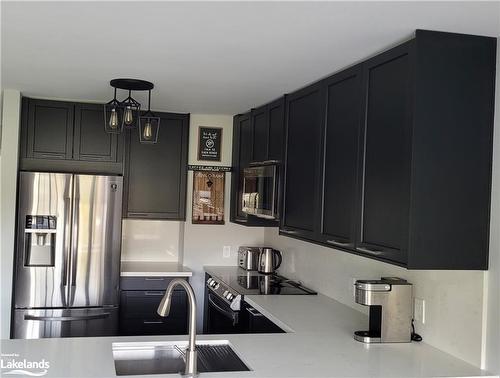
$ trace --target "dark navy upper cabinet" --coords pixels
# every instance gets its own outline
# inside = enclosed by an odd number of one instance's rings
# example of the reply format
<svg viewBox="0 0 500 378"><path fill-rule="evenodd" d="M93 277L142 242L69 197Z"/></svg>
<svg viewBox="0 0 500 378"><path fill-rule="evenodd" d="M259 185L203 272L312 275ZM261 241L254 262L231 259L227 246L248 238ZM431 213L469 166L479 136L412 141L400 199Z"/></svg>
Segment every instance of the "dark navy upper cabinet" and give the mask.
<svg viewBox="0 0 500 378"><path fill-rule="evenodd" d="M251 125L253 129L253 148L252 161L257 162L261 162L267 160L268 153L269 133L269 119L268 115L267 104L259 108L251 110Z"/></svg>
<svg viewBox="0 0 500 378"><path fill-rule="evenodd" d="M320 217L320 202L319 187L322 174L322 148L324 117L324 107L325 99L323 85L315 84L286 96L286 135L285 172L283 206L280 232L293 236L309 239L314 239L317 235Z"/></svg>
<svg viewBox="0 0 500 378"><path fill-rule="evenodd" d="M104 129L103 104L79 103L23 98L22 107L20 168L26 170L108 174L123 174L123 135L107 134Z"/></svg>
<svg viewBox="0 0 500 378"><path fill-rule="evenodd" d="M124 216L131 218L185 220L187 168L188 139L189 131L189 114L161 113L156 113L160 118L160 128L157 144L141 144L139 140L138 129L132 129L127 132L126 149L125 189L124 198Z"/></svg>
<svg viewBox="0 0 500 378"><path fill-rule="evenodd" d="M104 109L102 104L89 104L81 103L75 105L75 118L73 154L75 160L92 161L121 162L122 158L123 137L119 137L119 135L106 133L103 126L104 118Z"/></svg>
<svg viewBox="0 0 500 378"><path fill-rule="evenodd" d="M482 270L488 267L489 220L491 185L492 140L495 84L496 38L418 30L413 39L394 48L288 96L286 102L286 152L283 212L280 233L413 269L457 269Z"/></svg>
<svg viewBox="0 0 500 378"><path fill-rule="evenodd" d="M496 38L417 30L415 38L409 42L371 59L364 64L366 108L364 131L365 137L361 185L358 237L356 248L357 253L402 265L411 269L488 269L489 214L491 183L491 171Z"/></svg>
<svg viewBox="0 0 500 378"><path fill-rule="evenodd" d="M366 102L366 121L364 131L365 138L364 149L364 165L362 169L361 194L360 202L362 207L357 251L402 263L406 263L406 248L408 237L408 217L410 193L410 143L412 116L413 81L411 66L413 59L413 41L366 61L364 67Z"/></svg>
<svg viewBox="0 0 500 378"><path fill-rule="evenodd" d="M25 137L22 143L22 149L23 157L35 159L49 159L68 160L72 159L73 145L73 132L74 104L69 102L43 100L23 98L23 134Z"/></svg>
<svg viewBox="0 0 500 378"><path fill-rule="evenodd" d="M324 124L324 167L322 190L323 204L319 240L335 247L354 247L355 239L358 196L358 168L360 161L359 156L363 118L362 73L362 66L358 65L334 75L323 82L326 89L326 120Z"/></svg>

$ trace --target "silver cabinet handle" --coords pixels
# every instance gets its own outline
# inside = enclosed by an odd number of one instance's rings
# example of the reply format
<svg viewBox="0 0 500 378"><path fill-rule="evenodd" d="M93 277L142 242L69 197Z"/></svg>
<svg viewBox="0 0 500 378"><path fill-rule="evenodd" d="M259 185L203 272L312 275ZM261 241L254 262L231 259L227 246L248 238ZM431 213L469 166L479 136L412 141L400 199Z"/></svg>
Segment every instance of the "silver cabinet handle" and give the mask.
<svg viewBox="0 0 500 378"><path fill-rule="evenodd" d="M144 295L149 296L160 296L164 295L164 292L144 292Z"/></svg>
<svg viewBox="0 0 500 378"><path fill-rule="evenodd" d="M271 164L276 164L280 162L277 160L264 160L266 161L253 162L249 163L249 166L257 166Z"/></svg>
<svg viewBox="0 0 500 378"><path fill-rule="evenodd" d="M79 316L43 316L25 315L24 318L25 320L44 321L68 321L89 320L105 318L109 317L110 313L102 313L100 314L87 315Z"/></svg>
<svg viewBox="0 0 500 378"><path fill-rule="evenodd" d="M357 247L356 250L362 252L374 255L378 255L376 256L383 254L383 251L381 250L375 250L361 247Z"/></svg>
<svg viewBox="0 0 500 378"><path fill-rule="evenodd" d="M331 240L326 240L327 243L330 244L343 247L347 247L352 245L352 243L348 242L342 242L335 239L329 239Z"/></svg>
<svg viewBox="0 0 500 378"><path fill-rule="evenodd" d="M280 231L285 233L292 234L298 234L298 231L293 230L289 230L281 229Z"/></svg>
<svg viewBox="0 0 500 378"><path fill-rule="evenodd" d="M163 321L143 321L143 324L163 324Z"/></svg>
<svg viewBox="0 0 500 378"><path fill-rule="evenodd" d="M247 307L246 309L252 316L256 317L260 317L265 316L252 307Z"/></svg>
<svg viewBox="0 0 500 378"><path fill-rule="evenodd" d="M147 278L143 278L147 281L164 281L164 278L153 278L145 277Z"/></svg>

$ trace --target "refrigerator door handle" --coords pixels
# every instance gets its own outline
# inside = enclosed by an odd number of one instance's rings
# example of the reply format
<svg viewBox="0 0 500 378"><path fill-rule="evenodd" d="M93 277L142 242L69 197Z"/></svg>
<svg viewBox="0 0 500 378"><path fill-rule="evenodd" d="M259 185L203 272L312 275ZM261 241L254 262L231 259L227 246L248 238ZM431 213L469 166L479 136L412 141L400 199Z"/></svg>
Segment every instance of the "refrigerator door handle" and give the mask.
<svg viewBox="0 0 500 378"><path fill-rule="evenodd" d="M111 313L107 312L106 313L94 314L90 315L78 316L36 316L27 314L24 317L25 320L44 321L72 321L85 320L100 319L109 317Z"/></svg>
<svg viewBox="0 0 500 378"><path fill-rule="evenodd" d="M72 212L71 210L72 202L70 197L66 197L64 200L65 203L64 208L64 217L65 221L64 234L64 245L62 257L63 257L63 282L62 280L64 286L69 286L70 255L71 251L71 216Z"/></svg>

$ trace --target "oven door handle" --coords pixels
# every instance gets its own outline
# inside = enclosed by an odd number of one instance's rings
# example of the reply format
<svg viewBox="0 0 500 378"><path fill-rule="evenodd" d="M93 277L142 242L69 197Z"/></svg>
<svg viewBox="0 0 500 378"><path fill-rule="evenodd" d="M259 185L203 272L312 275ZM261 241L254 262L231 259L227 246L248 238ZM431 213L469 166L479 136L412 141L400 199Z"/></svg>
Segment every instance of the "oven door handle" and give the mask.
<svg viewBox="0 0 500 378"><path fill-rule="evenodd" d="M214 302L209 293L208 300L209 304L212 306L219 312L223 315L232 320L234 327L238 322L238 314L231 311L228 311L224 309Z"/></svg>

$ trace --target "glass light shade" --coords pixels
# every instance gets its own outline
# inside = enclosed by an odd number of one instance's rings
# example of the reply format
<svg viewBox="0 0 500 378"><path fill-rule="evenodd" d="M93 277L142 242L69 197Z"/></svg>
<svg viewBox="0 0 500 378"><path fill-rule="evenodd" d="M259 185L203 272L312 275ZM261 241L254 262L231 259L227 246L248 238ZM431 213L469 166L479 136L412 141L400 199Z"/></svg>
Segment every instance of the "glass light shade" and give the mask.
<svg viewBox="0 0 500 378"><path fill-rule="evenodd" d="M113 134L120 134L122 131L123 121L122 123L123 111L121 107L119 101L113 100L104 105L104 112L105 132Z"/></svg>
<svg viewBox="0 0 500 378"><path fill-rule="evenodd" d="M159 131L160 122L160 118L153 115L149 115L145 116L140 117L139 137L140 143L147 144L153 144L157 143Z"/></svg>

